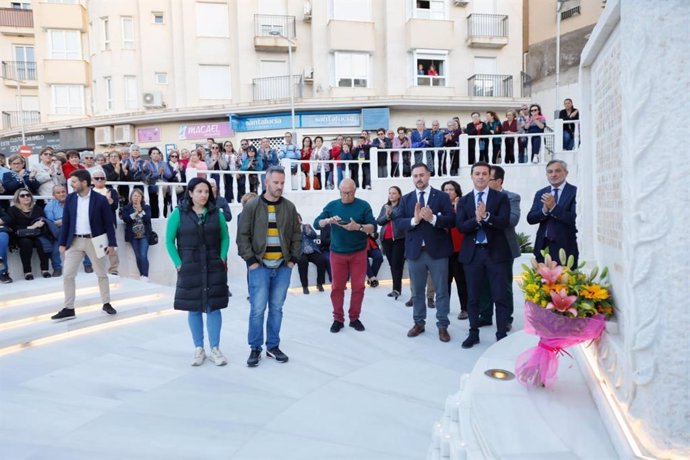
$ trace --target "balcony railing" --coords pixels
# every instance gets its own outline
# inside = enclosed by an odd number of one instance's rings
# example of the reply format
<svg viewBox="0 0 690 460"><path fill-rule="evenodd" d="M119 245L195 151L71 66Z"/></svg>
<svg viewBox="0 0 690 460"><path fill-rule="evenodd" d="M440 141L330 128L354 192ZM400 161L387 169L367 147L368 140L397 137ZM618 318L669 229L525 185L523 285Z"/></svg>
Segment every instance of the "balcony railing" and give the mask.
<svg viewBox="0 0 690 460"><path fill-rule="evenodd" d="M288 99L290 96L290 76L286 76L266 77L253 79L253 101L273 100ZM301 75L292 75L292 83L294 86L294 98L301 98L303 94L303 83Z"/></svg>
<svg viewBox="0 0 690 460"><path fill-rule="evenodd" d="M36 62L20 61L2 61L2 73L3 79L29 81L37 81Z"/></svg>
<svg viewBox="0 0 690 460"><path fill-rule="evenodd" d="M561 19L564 20L577 15L581 15L580 4L580 0L567 0L561 4Z"/></svg>
<svg viewBox="0 0 690 460"><path fill-rule="evenodd" d="M513 97L513 77L509 75L475 74L468 79L468 93L471 96L486 97Z"/></svg>
<svg viewBox="0 0 690 460"><path fill-rule="evenodd" d="M25 111L21 112L13 111L2 111L2 121L3 129L11 129L20 127L22 125L21 120L23 117L23 125L27 126L40 123L40 111Z"/></svg>
<svg viewBox="0 0 690 460"><path fill-rule="evenodd" d="M0 8L0 27L14 27L33 28L33 14L32 10L9 8Z"/></svg>
<svg viewBox="0 0 690 460"><path fill-rule="evenodd" d="M264 15L259 14L254 15L255 29L255 37L281 35L290 38L295 38L295 16L275 15Z"/></svg>
<svg viewBox="0 0 690 460"><path fill-rule="evenodd" d="M417 80L417 86L433 86L442 87L446 86L446 76L427 76L419 75L416 76Z"/></svg>
<svg viewBox="0 0 690 460"><path fill-rule="evenodd" d="M482 14L470 14L467 18L467 32L468 38L480 37L503 38L508 38L508 15Z"/></svg>

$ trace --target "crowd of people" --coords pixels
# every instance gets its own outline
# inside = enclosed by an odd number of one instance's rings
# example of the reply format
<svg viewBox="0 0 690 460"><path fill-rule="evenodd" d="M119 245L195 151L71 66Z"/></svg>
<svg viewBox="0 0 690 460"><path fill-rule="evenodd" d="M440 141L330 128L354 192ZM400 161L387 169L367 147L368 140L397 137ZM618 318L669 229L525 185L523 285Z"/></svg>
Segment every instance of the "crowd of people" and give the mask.
<svg viewBox="0 0 690 460"><path fill-rule="evenodd" d="M495 306L498 341L512 328L512 260L521 254L514 231L520 217L519 196L503 189L505 169L488 161L480 135L512 132L519 117L510 111L503 125L493 111L483 121L476 112L466 130L460 129L457 119L448 121L448 131L441 131L436 120L428 131L422 119L411 133L401 127L392 142L388 130L380 129L372 141L365 130L357 143L339 135L328 150L320 137L303 139L301 149L292 144L291 133L286 133L283 146L276 152L265 137L257 149L244 139L237 153L230 141L220 144L209 138L206 148L172 150L166 162L160 150L152 147L145 161L137 145L105 155L88 152L41 150L39 164L29 171L24 158L14 154L2 175L3 193L13 193L13 205L5 200L0 208L0 283L11 283L6 261L9 246L18 247L25 280L33 280L32 253L39 255L41 277L64 276L66 305L52 319L74 318L74 279L80 263L87 272L96 272L105 313L116 314L109 297L107 276L119 274L115 235L118 214L125 226L125 242L132 247L141 280L149 280L148 249L158 241L150 220L158 216L160 198L169 204L169 197L155 185L158 180L181 183L169 192L178 194L178 207L169 209L165 244L178 273L175 308L189 311L189 323L195 346L193 365L200 365L205 359L202 313L207 313L207 328L211 345L210 359L219 365L227 363L219 348L222 309L228 305L227 271L228 223L232 218L228 204L234 200L232 181L237 180L243 211L237 218L237 243L239 254L247 263L250 310L248 342L251 350L247 365L257 366L265 344L268 356L285 363L289 358L279 349L282 311L293 266L297 264L304 294L309 294L308 264L316 265L316 287L321 293L329 276L333 309L331 332L338 333L345 325L345 285L350 282L349 326L360 332L365 330L361 317L365 286L376 288L384 254L391 268L392 288L388 295L396 301L402 294L404 264L408 263L413 324L407 335L414 338L425 331L427 308L435 309L439 339L447 343L452 282L457 285L459 320L469 319L469 334L461 346L468 348L479 342L479 326L491 325ZM285 170L279 165L282 158L310 160L314 154L320 159L349 160L352 151L368 160L368 146L401 150L392 170L412 179L414 190L405 195L399 186L392 186L376 218L368 202L355 197L359 175L346 173L345 167L361 166L364 180L370 180L369 163L336 164L332 171L325 162L315 165L326 173L323 184L302 184L306 187L339 187L340 199L329 202L311 224L303 221L294 205L282 195L286 183L291 184L295 175L316 164L306 162ZM556 254L561 247L577 259L575 216L575 187L566 183L567 164L553 159L546 166L550 186L537 192L527 221L539 226L534 253L540 260L542 248ZM464 196L458 182L449 179L438 191L429 185L435 159L413 149L435 147L473 129L478 135L480 157L471 163L473 190ZM538 104L522 108L539 130L545 123ZM108 181L141 181L130 193L107 185ZM577 112L567 100L562 116L577 120ZM257 171L256 175L213 174L227 170ZM188 183L185 175L190 167L201 172ZM218 181L225 181L225 196L218 196ZM35 198L53 195L46 204ZM506 144L506 163L513 162ZM438 156L438 172L446 167ZM148 188L150 203L146 203L144 187ZM264 341L264 315L268 314ZM259 182L264 193L257 195Z"/></svg>

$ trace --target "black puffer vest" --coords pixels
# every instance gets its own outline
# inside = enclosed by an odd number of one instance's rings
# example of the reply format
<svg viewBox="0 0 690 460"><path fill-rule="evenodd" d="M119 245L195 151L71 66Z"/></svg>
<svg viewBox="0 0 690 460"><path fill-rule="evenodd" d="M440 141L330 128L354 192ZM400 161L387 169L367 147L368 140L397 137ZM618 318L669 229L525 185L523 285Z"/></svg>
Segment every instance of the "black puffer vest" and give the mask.
<svg viewBox="0 0 690 460"><path fill-rule="evenodd" d="M182 261L178 275L174 303L174 308L178 310L207 312L228 307L228 296L227 275L224 264L220 256L220 226L218 210L213 204L209 204L208 211L204 222L200 224L197 215L186 201L180 207L180 222L177 234L177 244L180 257Z"/></svg>

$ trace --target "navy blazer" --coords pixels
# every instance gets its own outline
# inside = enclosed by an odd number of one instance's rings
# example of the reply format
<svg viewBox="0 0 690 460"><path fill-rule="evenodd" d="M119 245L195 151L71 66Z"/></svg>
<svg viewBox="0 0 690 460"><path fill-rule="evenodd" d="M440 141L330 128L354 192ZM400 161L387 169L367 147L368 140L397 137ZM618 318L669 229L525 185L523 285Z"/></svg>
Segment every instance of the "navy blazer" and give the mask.
<svg viewBox="0 0 690 460"><path fill-rule="evenodd" d="M116 247L115 227L113 221L112 210L105 197L96 192L90 191L89 214L89 220L92 236L98 236L105 233L108 238L108 245L111 247ZM62 228L59 241L60 246L70 247L76 232L76 218L78 194L74 192L68 195L65 201Z"/></svg>
<svg viewBox="0 0 690 460"><path fill-rule="evenodd" d="M565 250L567 255L573 255L577 261L579 254L577 243L576 212L576 198L577 188L566 182L562 188L557 205L547 214L542 213L543 205L540 199L544 193L551 193L552 188L550 185L536 192L531 210L526 217L529 224L539 224L534 247L534 255L539 257L542 250L549 245L545 242L546 229L550 220L555 222L555 245ZM558 260L558 254L551 254L552 257Z"/></svg>
<svg viewBox="0 0 690 460"><path fill-rule="evenodd" d="M413 227L411 223L417 202L417 191L415 190L403 196L398 213L394 220L396 227L402 231L406 231L405 238L405 257L410 260L415 260L420 257L423 242L428 253L433 259L448 258L453 251L452 242L448 229L454 227L454 212L448 194L432 187L429 190L429 195L426 199L426 205L431 208L436 217L435 226L423 219L418 225Z"/></svg>
<svg viewBox="0 0 690 460"><path fill-rule="evenodd" d="M476 249L475 244L476 234L480 227L484 229L487 237L488 249L491 261L496 263L507 262L512 262L513 258L504 230L509 227L511 211L508 196L504 193L487 188L488 193L485 202L489 218L485 221L477 222L475 213L476 207L474 189L460 199L456 218L459 231L465 234L459 254L459 261L464 264L471 263Z"/></svg>

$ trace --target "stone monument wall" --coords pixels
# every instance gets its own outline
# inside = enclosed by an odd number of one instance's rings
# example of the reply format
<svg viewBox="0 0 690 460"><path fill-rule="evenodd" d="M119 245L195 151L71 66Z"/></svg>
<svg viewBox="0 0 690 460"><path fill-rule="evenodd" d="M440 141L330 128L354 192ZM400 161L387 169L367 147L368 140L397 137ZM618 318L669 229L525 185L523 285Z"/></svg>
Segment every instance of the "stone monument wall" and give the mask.
<svg viewBox="0 0 690 460"><path fill-rule="evenodd" d="M583 141L578 168L583 202L594 204L581 210L582 257L609 267L617 309L615 318L593 353L606 385L615 397L616 405L642 452L661 458L690 458L690 241L690 157L686 145L690 87L689 60L690 1L668 0L652 3L641 0L610 1L585 50L581 64Z"/></svg>

